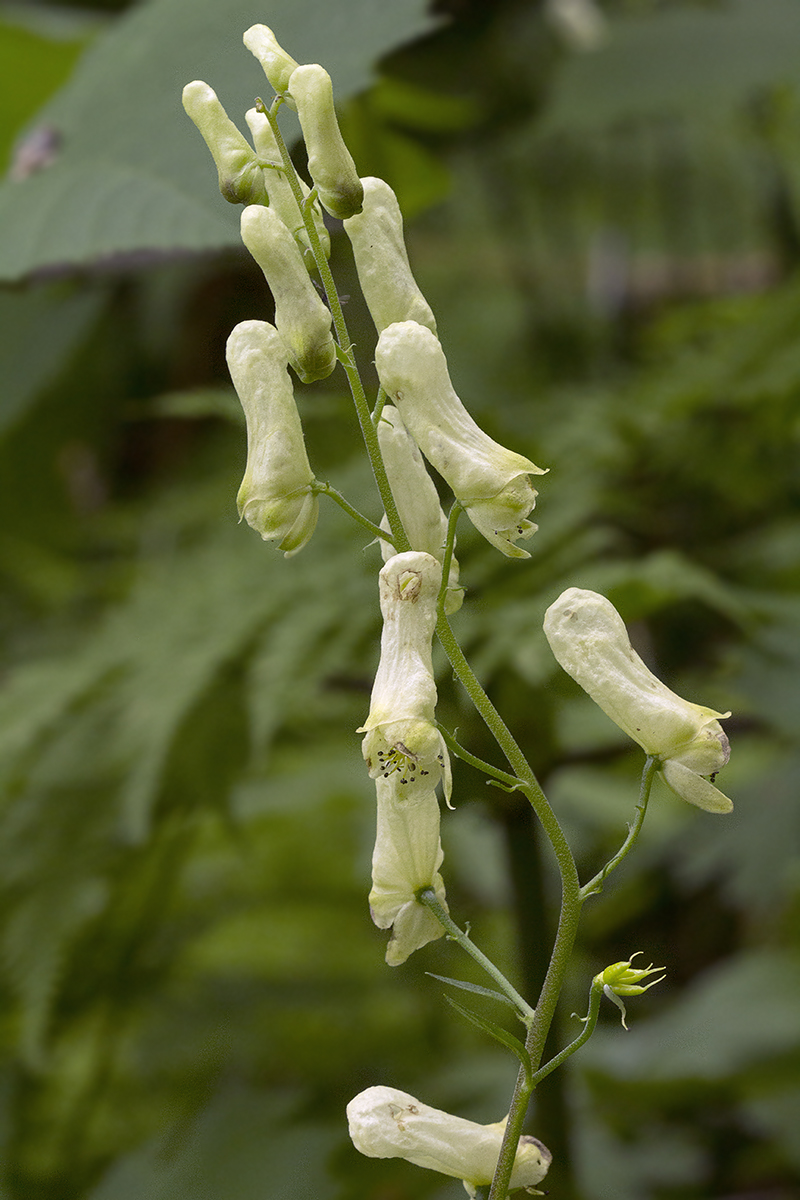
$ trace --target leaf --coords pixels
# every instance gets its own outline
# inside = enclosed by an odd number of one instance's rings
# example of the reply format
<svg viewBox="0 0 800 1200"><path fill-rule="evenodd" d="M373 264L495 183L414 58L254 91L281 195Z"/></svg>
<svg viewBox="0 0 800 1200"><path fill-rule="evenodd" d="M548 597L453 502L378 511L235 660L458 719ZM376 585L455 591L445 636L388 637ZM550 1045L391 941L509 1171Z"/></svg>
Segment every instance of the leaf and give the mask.
<svg viewBox="0 0 800 1200"><path fill-rule="evenodd" d="M608 42L590 54L574 56L558 78L545 130L586 130L648 115L682 114L696 120L742 108L758 91L784 83L794 84L797 78L797 47L800 36L800 9L794 0L730 0L726 4L710 7L664 7L659 13L610 21Z"/></svg>
<svg viewBox="0 0 800 1200"><path fill-rule="evenodd" d="M510 998L498 991L479 985L465 981L442 976L431 972L425 972L431 977L449 985L499 1001L512 1008L516 1011L516 1006Z"/></svg>
<svg viewBox="0 0 800 1200"><path fill-rule="evenodd" d="M519 1060L525 1073L526 1081L530 1084L532 1077L532 1069L529 1055L522 1041L494 1022L477 1015L451 998L446 996L447 1003L469 1021L502 1045L511 1050Z"/></svg>
<svg viewBox="0 0 800 1200"><path fill-rule="evenodd" d="M270 91L260 67L241 43L242 33L254 22L267 22L297 61L322 61L332 76L339 101L368 86L375 59L432 27L423 0L344 0L322 11L314 0L231 0L223 6L215 0L150 0L127 13L85 56L70 83L41 112L38 119L58 129L63 151L53 166L22 181L0 184L0 279L15 280L46 267L86 265L108 256L206 250L239 245L238 210L219 196L213 165L203 142L181 109L180 93L185 82L205 77L239 125L258 93Z"/></svg>
<svg viewBox="0 0 800 1200"><path fill-rule="evenodd" d="M105 297L97 290L65 294L62 288L35 288L22 293L0 291L0 326L4 335L0 347L0 377L4 381L0 399L0 436L4 435L38 398L42 390L53 381L68 359L88 334L101 309Z"/></svg>

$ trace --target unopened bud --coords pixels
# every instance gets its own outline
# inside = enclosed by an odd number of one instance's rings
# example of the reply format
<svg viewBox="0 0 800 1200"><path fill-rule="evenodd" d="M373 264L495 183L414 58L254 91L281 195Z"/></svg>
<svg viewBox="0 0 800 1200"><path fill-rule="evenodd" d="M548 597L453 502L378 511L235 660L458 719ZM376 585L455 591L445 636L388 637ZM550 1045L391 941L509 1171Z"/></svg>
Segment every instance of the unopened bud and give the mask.
<svg viewBox="0 0 800 1200"><path fill-rule="evenodd" d="M383 408L377 427L378 438L389 482L401 521L413 550L423 551L441 562L447 534L447 519L442 509L438 494L415 441L403 423L398 410L389 404ZM459 564L454 556L451 561L445 610L449 616L458 611L462 604L464 592L459 585ZM395 548L387 541L381 541L381 552L385 562L395 554ZM382 528L389 529L388 521L385 516L381 523Z"/></svg>
<svg viewBox="0 0 800 1200"><path fill-rule="evenodd" d="M193 81L185 86L182 93L183 107L200 132L211 153L218 171L220 192L230 203L253 204L267 204L267 192L263 172L253 149L230 119L212 88L202 81Z"/></svg>
<svg viewBox="0 0 800 1200"><path fill-rule="evenodd" d="M323 206L332 216L344 219L362 211L363 188L351 156L342 138L335 112L331 79L327 72L317 64L300 65L292 74L289 83L289 94L295 102L308 154L308 169Z"/></svg>
<svg viewBox="0 0 800 1200"><path fill-rule="evenodd" d="M261 206L249 206L242 212L241 233L245 245L263 271L275 301L275 322L288 350L290 363L302 381L306 383L328 377L336 363L334 342L331 333L331 314L310 280L297 243L274 209Z"/></svg>
<svg viewBox="0 0 800 1200"><path fill-rule="evenodd" d="M376 366L382 384L426 458L445 479L477 529L506 556L524 558L530 556L515 543L532 535L538 527L527 519L537 495L529 476L546 473L530 460L499 445L476 424L453 389L443 349L430 329L411 320L390 325L380 334L376 354Z"/></svg>
<svg viewBox="0 0 800 1200"><path fill-rule="evenodd" d="M282 158L269 121L265 113L254 108L245 113L260 164L264 167L263 175L269 198L269 203L298 242L309 270L316 266L309 238L297 200L286 176ZM330 238L317 200L312 205L311 213L322 250L326 258L330 256ZM304 202L310 194L310 187L301 179L297 179Z"/></svg>
<svg viewBox="0 0 800 1200"><path fill-rule="evenodd" d="M284 95L287 91L290 77L298 64L278 43L272 30L264 24L255 24L243 34L244 45L259 61L273 89L280 95Z"/></svg>
<svg viewBox="0 0 800 1200"><path fill-rule="evenodd" d="M367 176L362 181L364 191L362 212L344 221L344 227L352 244L357 272L364 297L378 332L395 322L413 320L436 333L436 324L433 312L422 294L411 272L404 240L402 214L395 193L384 180Z"/></svg>
<svg viewBox="0 0 800 1200"><path fill-rule="evenodd" d="M237 325L228 338L226 353L230 373L246 417L248 445L247 466L237 498L239 515L266 540L276 540L287 557L297 553L311 537L317 520L318 498L312 488L314 477L307 458L301 423L294 399L285 344L276 329L268 323L250 319Z"/></svg>

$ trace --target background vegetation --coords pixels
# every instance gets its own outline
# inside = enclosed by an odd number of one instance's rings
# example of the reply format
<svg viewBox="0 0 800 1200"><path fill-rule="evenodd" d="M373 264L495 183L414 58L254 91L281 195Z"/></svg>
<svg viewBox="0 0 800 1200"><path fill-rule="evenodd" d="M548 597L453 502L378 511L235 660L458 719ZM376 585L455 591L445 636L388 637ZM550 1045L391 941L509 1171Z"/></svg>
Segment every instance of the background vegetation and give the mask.
<svg viewBox="0 0 800 1200"><path fill-rule="evenodd" d="M415 273L435 310L457 388L480 422L552 472L542 482L532 561L508 564L465 529L458 547L469 597L455 627L570 830L585 878L619 842L636 797L640 757L557 669L541 634L543 608L568 584L605 590L625 615L647 660L680 692L726 711L735 752L723 784L737 806L731 818L707 817L659 791L637 852L588 914L558 1037L573 1036L591 973L637 950L668 967L667 982L636 1003L626 1035L611 1008L589 1048L543 1088L531 1127L557 1154L548 1189L559 1200L791 1200L800 1184L800 744L800 482L800 8L794 0L606 0L604 40L582 50L537 0L336 0L153 0L62 3L0 5L0 148L11 171L0 187L0 635L3 663L0 696L0 1199L5 1200L456 1200L461 1188L403 1163L361 1160L347 1142L343 1106L359 1088L385 1082L482 1121L505 1112L516 1064L454 1017L426 972L470 973L443 942L390 971L365 907L374 805L355 730L365 715L377 648L376 549L330 505L309 548L288 563L235 520L234 498L245 459L243 424L224 369L223 342L236 320L270 314L265 285L238 242L238 213L220 198L205 147L179 108L182 83L204 77L238 117L266 84L239 40L247 25L265 20L299 61L323 61L332 72L358 170L387 177L405 205ZM525 807L457 768L457 810L442 825L452 910L533 995L547 955L554 874ZM378 518L339 375L302 393L302 414L315 470ZM494 753L441 662L441 715L478 754ZM339 281L365 365L373 343L341 237L334 239Z"/></svg>

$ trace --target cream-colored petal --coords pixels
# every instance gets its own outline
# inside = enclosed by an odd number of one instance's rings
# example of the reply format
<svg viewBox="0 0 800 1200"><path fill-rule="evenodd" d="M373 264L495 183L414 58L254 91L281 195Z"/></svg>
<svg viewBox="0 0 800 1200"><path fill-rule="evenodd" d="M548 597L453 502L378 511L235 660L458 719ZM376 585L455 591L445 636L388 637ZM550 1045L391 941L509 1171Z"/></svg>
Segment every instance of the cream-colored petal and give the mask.
<svg viewBox="0 0 800 1200"><path fill-rule="evenodd" d="M719 813L730 813L733 809L733 802L710 782L679 761L667 759L662 764L661 774L667 784L679 797L708 812Z"/></svg>

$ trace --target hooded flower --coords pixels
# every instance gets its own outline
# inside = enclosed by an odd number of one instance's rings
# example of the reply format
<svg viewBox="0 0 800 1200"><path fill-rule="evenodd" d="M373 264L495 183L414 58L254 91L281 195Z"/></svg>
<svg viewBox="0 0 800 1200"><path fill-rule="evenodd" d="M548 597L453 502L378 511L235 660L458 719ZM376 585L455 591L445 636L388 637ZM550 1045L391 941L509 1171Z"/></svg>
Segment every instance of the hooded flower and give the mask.
<svg viewBox="0 0 800 1200"><path fill-rule="evenodd" d="M407 794L432 791L443 774L445 794L449 801L451 783L449 758L442 736L434 724L434 713L437 695L432 666L432 640L436 619L436 607L442 569L435 558L423 552L411 551L392 556L379 573L380 603L384 623L381 640L381 656L372 691L370 712L366 722L357 732L365 732L362 751L372 778L392 779Z"/></svg>
<svg viewBox="0 0 800 1200"><path fill-rule="evenodd" d="M440 823L439 803L432 787L425 790L416 789L409 793L395 776L376 778L377 800L377 831L372 863L372 888L369 898L370 911L374 924L383 930L392 926L392 935L386 951L386 963L392 967L403 963L413 951L443 935L444 931L434 914L416 899L421 888L432 888L441 904L447 909L443 880L439 872L443 857L439 833Z"/></svg>
<svg viewBox="0 0 800 1200"><path fill-rule="evenodd" d="M447 519L443 512L436 489L414 440L404 425L397 409L387 404L383 409L377 427L378 438L388 478L403 526L413 549L424 551L441 562L447 534ZM451 561L445 610L450 615L459 609L463 601L463 589L458 586L460 568L454 556ZM390 541L381 541L381 552L385 562L395 553ZM380 526L388 530L388 519L384 517Z"/></svg>
<svg viewBox="0 0 800 1200"><path fill-rule="evenodd" d="M289 350L289 361L303 383L309 383L327 377L334 368L336 361L334 342L331 332L331 314L311 282L298 244L275 210L258 205L250 205L243 210L241 218L241 234L243 242L263 272L275 300L275 323Z"/></svg>
<svg viewBox="0 0 800 1200"><path fill-rule="evenodd" d="M218 171L220 192L230 203L261 204L267 203L267 192L262 168L253 149L230 119L212 88L202 81L193 81L184 87L182 95L183 107L200 132L211 153Z"/></svg>
<svg viewBox="0 0 800 1200"><path fill-rule="evenodd" d="M402 215L395 193L383 179L372 177L362 178L364 194L362 211L344 221L344 227L352 245L359 282L370 313L379 333L390 324L411 319L436 332L435 316L412 276L404 240Z"/></svg>
<svg viewBox="0 0 800 1200"><path fill-rule="evenodd" d="M375 356L380 382L396 405L403 420L428 461L444 477L471 520L484 537L509 557L526 558L529 554L515 543L532 535L537 527L527 519L537 495L529 476L546 473L528 459L499 445L479 428L464 407L451 384L442 347L431 330L412 320L391 324L380 335Z"/></svg>
<svg viewBox="0 0 800 1200"><path fill-rule="evenodd" d="M714 776L729 761L729 742L717 719L731 716L682 699L652 674L632 647L623 620L609 600L593 591L569 588L547 609L543 629L558 663L623 731L660 762L659 772L671 789L684 799L709 812L728 813L734 806L705 776Z"/></svg>
<svg viewBox="0 0 800 1200"><path fill-rule="evenodd" d="M306 453L302 429L293 395L286 348L276 328L264 322L249 320L236 325L228 339L226 352L229 369L246 417L248 442L247 466L237 499L240 516L266 540L278 540L287 557L298 552L312 536L318 513L318 496L311 490L314 479Z"/></svg>
<svg viewBox="0 0 800 1200"><path fill-rule="evenodd" d="M265 113L254 108L247 111L246 120L250 130L259 162L262 166L270 207L272 207L298 243L309 267L315 266L308 235L294 194L286 176L282 158L271 126ZM330 253L330 237L325 226L319 203L315 201L312 207L312 215L322 249L327 258ZM304 180L297 178L305 201L310 194L310 189Z"/></svg>
<svg viewBox="0 0 800 1200"><path fill-rule="evenodd" d="M430 1107L409 1094L393 1088L379 1086L369 1088L357 1095L347 1106L350 1137L356 1149L366 1156L380 1158L399 1157L417 1165L463 1181L469 1195L474 1196L476 1187L490 1185L495 1171L506 1122L482 1125ZM535 1138L523 1135L520 1140L510 1182L511 1189L525 1188L531 1192L545 1176L552 1160L551 1152Z"/></svg>
<svg viewBox="0 0 800 1200"><path fill-rule="evenodd" d="M296 107L308 155L308 170L323 206L332 216L342 219L350 217L362 210L363 188L351 156L342 138L335 112L330 75L318 64L299 65L292 73L288 85L288 93Z"/></svg>

